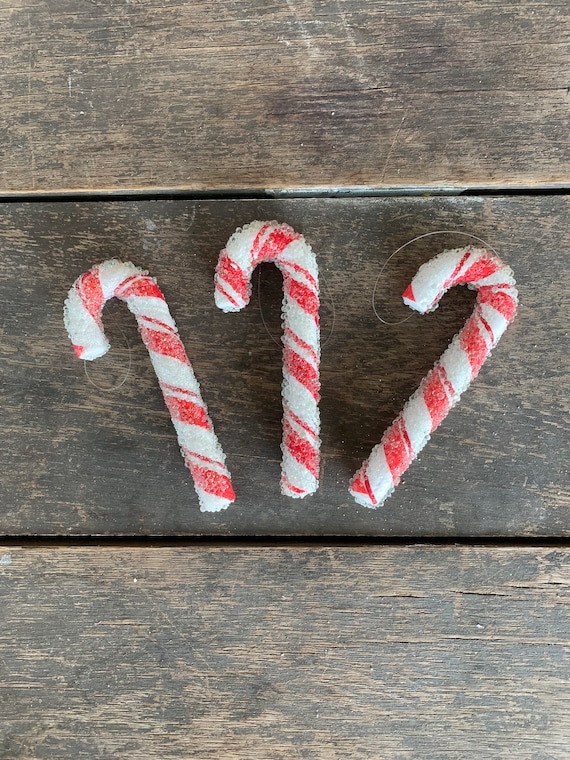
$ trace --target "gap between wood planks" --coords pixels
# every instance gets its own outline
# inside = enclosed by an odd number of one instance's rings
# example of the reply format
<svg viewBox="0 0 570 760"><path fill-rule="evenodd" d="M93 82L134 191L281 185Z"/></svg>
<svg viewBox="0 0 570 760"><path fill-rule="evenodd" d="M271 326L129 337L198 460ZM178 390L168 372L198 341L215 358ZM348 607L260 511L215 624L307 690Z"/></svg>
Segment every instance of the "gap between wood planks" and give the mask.
<svg viewBox="0 0 570 760"><path fill-rule="evenodd" d="M386 547L420 547L424 548L445 547L512 548L570 548L570 538L538 537L518 538L500 537L487 539L463 537L401 537L395 538L363 536L359 537L347 536L217 536L127 536L71 536L67 535L53 536L24 536L0 536L0 543L3 547L40 548L58 547L79 548L87 547L146 548L253 548L275 548L294 547L299 548L340 547L355 548L369 546L381 548Z"/></svg>
<svg viewBox="0 0 570 760"><path fill-rule="evenodd" d="M209 201L238 199L242 200L314 198L369 198L380 197L393 198L420 197L466 197L561 196L570 194L570 183L535 187L525 186L420 186L378 187L350 186L281 189L235 188L220 190L189 191L177 188L145 189L86 191L60 192L14 193L0 195L0 203L85 202L127 202L145 200Z"/></svg>

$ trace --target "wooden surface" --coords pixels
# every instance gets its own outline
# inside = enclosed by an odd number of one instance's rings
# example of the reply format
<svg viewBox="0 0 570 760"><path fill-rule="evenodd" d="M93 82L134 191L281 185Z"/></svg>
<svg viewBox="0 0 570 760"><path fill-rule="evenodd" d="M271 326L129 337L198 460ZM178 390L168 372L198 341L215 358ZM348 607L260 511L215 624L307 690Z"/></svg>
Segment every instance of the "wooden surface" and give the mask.
<svg viewBox="0 0 570 760"><path fill-rule="evenodd" d="M566 760L570 733L569 550L466 547L203 548L29 548L7 547L0 551L0 633L1 757L12 760L120 758L124 760L198 758L330 759L507 758Z"/></svg>
<svg viewBox="0 0 570 760"><path fill-rule="evenodd" d="M181 188L195 190L344 186L478 186L567 184L570 176L569 116L570 6L563 0L535 0L449 3L445 0L289 0L279 3L256 0L235 3L96 0L81 3L0 1L2 113L0 117L0 193Z"/></svg>
<svg viewBox="0 0 570 760"><path fill-rule="evenodd" d="M0 532L7 534L135 534L467 536L570 536L568 291L561 286L570 246L568 197L522 198L447 198L257 201L9 204L2 207L0 221L0 294L3 334L1 353L3 423L0 434ZM372 308L373 289L379 275L376 308L391 321L410 315L399 296L421 263L447 247L469 242L457 235L428 238L408 246L381 272L388 255L414 236L439 229L465 229L487 240L514 270L520 287L520 312L477 379L434 436L384 507L376 511L357 506L346 491L351 476L471 311L474 295L461 287L450 292L436 313L390 327L379 322ZM278 218L304 233L318 255L322 278L322 403L323 470L321 490L301 501L279 496L281 420L280 275L272 266L261 268L251 305L240 314L223 315L213 303L213 272L218 253L233 229L256 218ZM62 323L62 303L74 279L95 263L117 255L148 268L161 284L199 379L234 479L237 501L225 513L201 515L189 475L180 458L175 433L133 318L123 305L113 303L104 320L115 351L86 368L74 356Z"/></svg>

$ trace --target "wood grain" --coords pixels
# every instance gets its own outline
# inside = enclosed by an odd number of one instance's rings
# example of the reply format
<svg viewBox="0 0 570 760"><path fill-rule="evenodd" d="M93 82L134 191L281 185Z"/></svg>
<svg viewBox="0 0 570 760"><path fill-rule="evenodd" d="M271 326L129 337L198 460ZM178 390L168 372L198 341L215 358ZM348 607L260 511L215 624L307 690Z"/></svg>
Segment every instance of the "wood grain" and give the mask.
<svg viewBox="0 0 570 760"><path fill-rule="evenodd" d="M7 548L0 550L1 678L0 756L7 760L145 758L321 759L505 757L567 759L570 728L570 556L568 550L467 547L351 547L315 548Z"/></svg>
<svg viewBox="0 0 570 760"><path fill-rule="evenodd" d="M570 536L568 294L559 281L567 266L569 199L564 197L487 199L458 198L262 201L7 204L0 208L0 268L2 408L0 435L0 531L7 534L141 534L469 536ZM392 322L411 315L399 297L420 264L447 246L465 245L468 239L454 234L424 239L407 247L382 271L389 254L416 235L440 229L467 230L486 239L515 270L522 303L517 317L477 379L406 474L396 492L378 512L356 506L346 490L351 476L471 311L474 295L459 287L450 292L436 313L391 326L378 322L371 305L376 280L378 312ZM323 466L321 490L300 502L279 496L281 421L280 276L274 267L261 268L251 305L239 314L222 315L213 304L213 272L218 253L235 227L257 218L280 219L304 233L318 255L322 278L322 370ZM96 262L118 255L150 270L160 283L178 325L228 459L238 499L227 511L214 515L200 515L190 477L179 454L176 437L146 351L127 308L115 302L106 311L105 322L114 350L87 368L75 358L62 323L62 303L73 280Z"/></svg>
<svg viewBox="0 0 570 760"><path fill-rule="evenodd" d="M570 176L569 115L570 5L559 1L465 0L450 7L447 0L291 0L285 3L252 0L236 3L93 0L81 3L0 1L1 51L0 192L4 194L157 188L194 190L305 188L325 186L479 186L568 184Z"/></svg>

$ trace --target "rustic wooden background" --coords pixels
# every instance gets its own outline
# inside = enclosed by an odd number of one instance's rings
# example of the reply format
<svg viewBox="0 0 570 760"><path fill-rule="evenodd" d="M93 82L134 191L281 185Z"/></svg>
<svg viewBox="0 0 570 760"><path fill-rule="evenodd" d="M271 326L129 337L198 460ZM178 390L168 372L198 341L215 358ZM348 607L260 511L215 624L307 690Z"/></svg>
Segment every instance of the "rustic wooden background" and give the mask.
<svg viewBox="0 0 570 760"><path fill-rule="evenodd" d="M0 406L0 760L239 758L250 760L458 760L469 757L568 760L570 743L569 494L568 222L570 181L570 5L560 0L464 0L307 0L180 3L168 0L0 1ZM377 310L390 321L407 315L398 295L419 265L444 247L466 244L457 230L483 237L515 269L521 296L520 312L458 408L451 413L382 510L357 508L346 494L347 480L472 309L473 293L456 287L435 314L388 327L375 318L371 298L377 281ZM318 255L323 281L323 485L317 495L297 503L279 496L281 278L272 266L260 268L252 304L241 314L225 315L213 308L212 279L217 253L236 226L258 217L285 220L307 236ZM124 306L112 303L104 313L113 351L86 370L71 352L62 323L62 300L76 276L110 255L130 259L156 275L180 328L231 466L239 501L221 515L201 515L144 347ZM418 235L440 229L457 231L411 244L381 271L391 252Z"/></svg>
<svg viewBox="0 0 570 760"><path fill-rule="evenodd" d="M11 304L3 326L4 421L0 473L2 496L1 530L13 534L224 534L228 535L329 534L403 536L561 536L570 534L569 446L570 434L570 359L567 340L569 296L559 283L570 245L568 198L447 198L99 203L15 204L2 208L0 239L3 249L1 298ZM389 254L416 235L440 229L470 230L485 238L513 268L519 281L521 305L518 316L474 384L406 474L394 495L378 511L357 506L347 491L350 478L470 312L475 297L464 288L456 288L433 315L414 317L395 327L380 323L371 302L376 281L376 311L390 322L411 315L399 297L421 263L448 246L470 243L459 234L438 235L410 245L381 270ZM260 269L252 304L240 314L222 314L213 303L213 275L218 253L235 227L257 218L279 218L305 234L317 253L323 281L322 437L323 443L322 485L316 495L296 501L279 495L281 424L281 277L273 266ZM150 270L162 286L198 376L234 479L237 502L218 515L200 514L190 475L179 453L175 433L134 319L124 305L111 307L105 320L117 350L87 366L76 359L62 324L62 303L73 280L96 262L118 255Z"/></svg>

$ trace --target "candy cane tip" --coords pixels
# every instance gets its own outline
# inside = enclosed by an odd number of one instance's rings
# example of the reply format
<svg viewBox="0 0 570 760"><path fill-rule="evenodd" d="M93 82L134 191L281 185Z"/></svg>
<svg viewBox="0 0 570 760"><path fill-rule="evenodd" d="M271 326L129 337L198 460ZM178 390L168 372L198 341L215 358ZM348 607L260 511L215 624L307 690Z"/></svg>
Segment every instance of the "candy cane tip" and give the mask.
<svg viewBox="0 0 570 760"><path fill-rule="evenodd" d="M382 504L376 498L369 482L365 467L362 467L355 476L349 487L349 492L359 505L374 509Z"/></svg>
<svg viewBox="0 0 570 760"><path fill-rule="evenodd" d="M216 289L214 297L216 307L225 313L239 312L245 304L235 298L230 300L230 297L220 292L220 290ZM220 285L217 286L219 289Z"/></svg>
<svg viewBox="0 0 570 760"><path fill-rule="evenodd" d="M410 283L402 295L402 297L405 303L412 308L417 308L415 296L413 290L412 284Z"/></svg>
<svg viewBox="0 0 570 760"><path fill-rule="evenodd" d="M203 496L200 500L200 512L205 513L214 513L222 511L228 508L235 500L235 498L231 499L225 499L208 494L207 501Z"/></svg>

